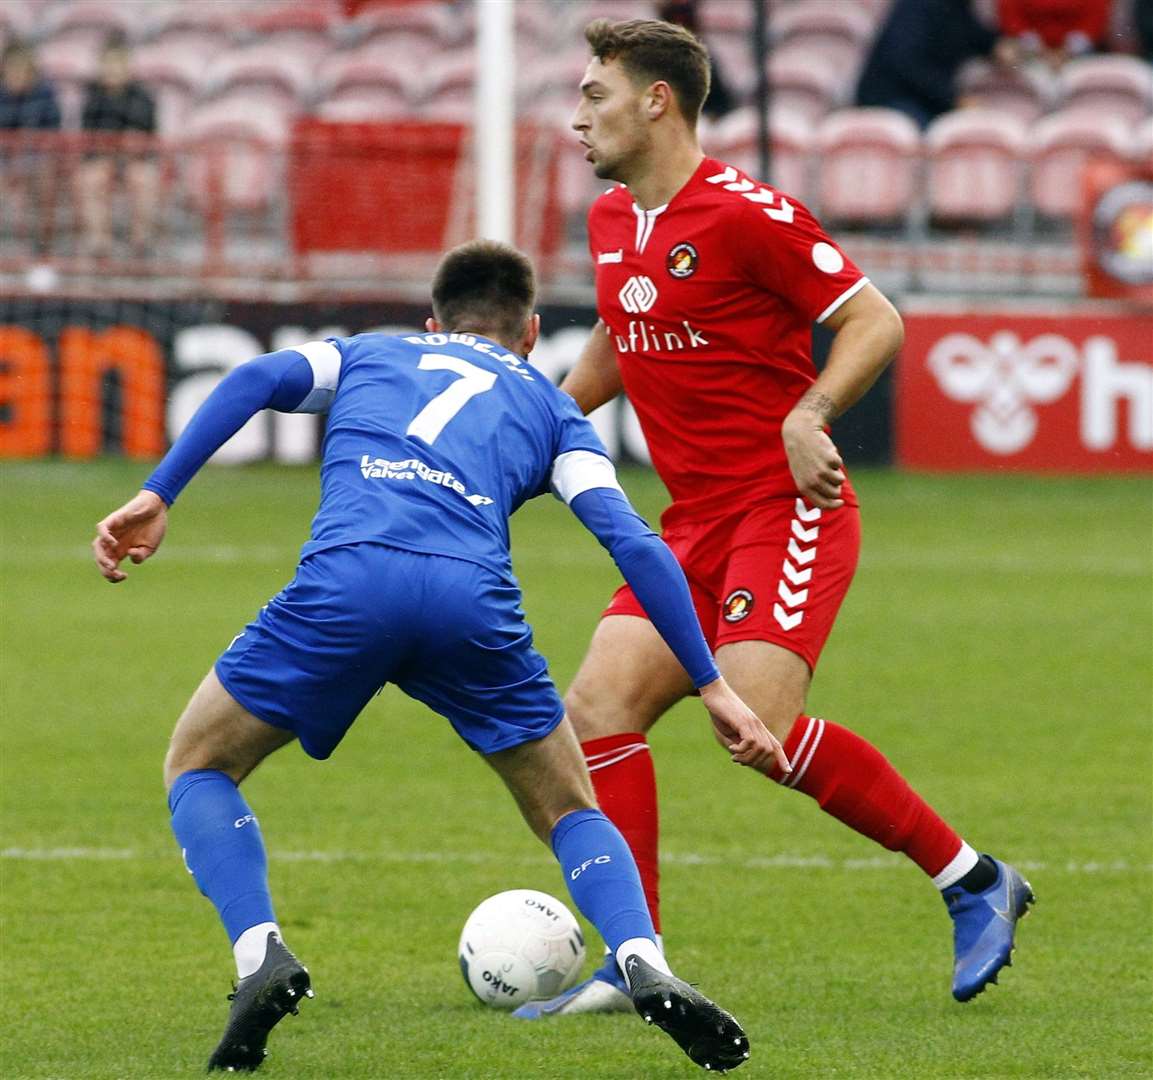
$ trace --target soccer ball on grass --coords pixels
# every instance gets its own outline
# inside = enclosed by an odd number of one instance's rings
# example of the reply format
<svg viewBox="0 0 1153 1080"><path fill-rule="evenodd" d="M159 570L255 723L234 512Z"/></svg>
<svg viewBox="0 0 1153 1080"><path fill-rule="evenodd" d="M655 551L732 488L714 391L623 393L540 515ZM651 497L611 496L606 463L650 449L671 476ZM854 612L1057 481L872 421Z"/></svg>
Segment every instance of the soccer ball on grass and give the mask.
<svg viewBox="0 0 1153 1080"><path fill-rule="evenodd" d="M492 895L477 906L467 920L461 934L458 951L461 970L466 984L482 1002L494 1008L512 1009L528 1001L552 997L575 984L585 957L584 939L576 919L564 904L546 893L530 889L515 889Z"/></svg>

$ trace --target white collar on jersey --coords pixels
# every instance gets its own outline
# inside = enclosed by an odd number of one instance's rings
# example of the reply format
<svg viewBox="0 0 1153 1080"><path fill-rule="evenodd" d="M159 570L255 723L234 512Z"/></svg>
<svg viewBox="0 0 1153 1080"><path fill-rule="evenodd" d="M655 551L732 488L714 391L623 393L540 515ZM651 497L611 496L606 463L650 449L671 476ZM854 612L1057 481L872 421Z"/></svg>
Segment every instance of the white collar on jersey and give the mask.
<svg viewBox="0 0 1153 1080"><path fill-rule="evenodd" d="M668 208L668 203L652 209L644 210L634 202L632 206L633 211L637 218L637 226L635 242L635 247L638 254L643 253L653 230L656 218Z"/></svg>

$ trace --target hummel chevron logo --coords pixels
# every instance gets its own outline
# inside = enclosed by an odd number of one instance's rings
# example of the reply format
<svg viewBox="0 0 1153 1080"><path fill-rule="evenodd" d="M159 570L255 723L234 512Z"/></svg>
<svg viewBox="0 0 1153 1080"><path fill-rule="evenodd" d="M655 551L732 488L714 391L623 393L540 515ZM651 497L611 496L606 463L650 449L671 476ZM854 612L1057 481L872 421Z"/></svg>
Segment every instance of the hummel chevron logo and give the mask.
<svg viewBox="0 0 1153 1080"><path fill-rule="evenodd" d="M731 166L726 166L723 172L706 178L707 182L713 184L727 184L736 180L738 176L737 170Z"/></svg>
<svg viewBox="0 0 1153 1080"><path fill-rule="evenodd" d="M791 614L786 612L779 603L775 603L773 609L773 614L776 621L785 631L789 631L793 629L801 623L804 617L804 611L798 611Z"/></svg>
<svg viewBox="0 0 1153 1080"><path fill-rule="evenodd" d="M810 543L816 540L819 534L820 526L814 526L809 529L805 529L798 520L794 520L791 524L792 534L800 541L804 543Z"/></svg>
<svg viewBox="0 0 1153 1080"><path fill-rule="evenodd" d="M811 579L813 573L812 569L798 570L786 559L782 565L782 570L785 576L793 586L799 586L808 584Z"/></svg>
<svg viewBox="0 0 1153 1080"><path fill-rule="evenodd" d="M706 178L706 182L723 185L724 190L738 193L753 203L765 205L764 213L774 220L790 223L794 220L795 208L782 195L779 207L773 205L777 199L777 193L760 186L747 179L741 179L733 166L727 166L722 172Z"/></svg>
<svg viewBox="0 0 1153 1080"><path fill-rule="evenodd" d="M797 607L804 604L808 600L809 589L802 589L794 593L788 587L782 580L778 585L778 594L787 606L792 607Z"/></svg>
<svg viewBox="0 0 1153 1080"><path fill-rule="evenodd" d="M789 556L802 566L806 566L815 559L817 551L816 547L805 549L801 549L797 543L796 539L790 538L787 549Z"/></svg>
<svg viewBox="0 0 1153 1080"><path fill-rule="evenodd" d="M822 514L822 509L819 507L806 508L803 498L797 498L795 506L795 513L797 518L805 522L810 522L819 520Z"/></svg>

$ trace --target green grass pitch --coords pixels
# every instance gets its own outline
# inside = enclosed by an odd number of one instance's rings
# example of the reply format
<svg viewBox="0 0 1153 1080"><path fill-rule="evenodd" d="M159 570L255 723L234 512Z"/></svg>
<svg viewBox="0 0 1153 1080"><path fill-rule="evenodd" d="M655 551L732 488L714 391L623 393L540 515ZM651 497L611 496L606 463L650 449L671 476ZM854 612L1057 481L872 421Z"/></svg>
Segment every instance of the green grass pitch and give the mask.
<svg viewBox="0 0 1153 1080"><path fill-rule="evenodd" d="M872 738L976 847L988 847L1027 870L1040 899L1021 929L1016 964L993 989L965 1007L950 1000L951 928L938 895L916 869L824 817L811 801L738 769L713 744L700 706L682 703L652 737L663 803L665 934L673 963L742 1018L754 1048L742 1078L1150 1077L1151 945L1151 500L1148 479L924 478L862 470L865 541L861 568L819 671L810 706ZM3 1030L0 1075L6 1078L188 1077L200 1073L224 1021L232 959L214 914L181 867L161 793L160 764L171 725L202 673L255 610L289 578L315 503L316 477L309 469L206 470L179 503L162 554L114 589L100 580L86 553L94 521L133 492L145 469L125 463L6 465L0 485L3 538L2 775ZM525 885L565 896L557 868L523 825L494 775L456 740L448 725L390 688L373 702L331 762L321 765L288 747L245 786L269 844L272 885L288 941L313 970L317 998L275 1031L263 1075L274 1078L673 1078L696 1072L670 1041L626 1015L522 1025L471 1000L456 969L456 936L471 906L493 891ZM552 500L538 500L515 519L514 549L531 622L562 688L572 676L617 573L592 539ZM629 472L625 484L651 520L663 505L661 488L646 472Z"/></svg>

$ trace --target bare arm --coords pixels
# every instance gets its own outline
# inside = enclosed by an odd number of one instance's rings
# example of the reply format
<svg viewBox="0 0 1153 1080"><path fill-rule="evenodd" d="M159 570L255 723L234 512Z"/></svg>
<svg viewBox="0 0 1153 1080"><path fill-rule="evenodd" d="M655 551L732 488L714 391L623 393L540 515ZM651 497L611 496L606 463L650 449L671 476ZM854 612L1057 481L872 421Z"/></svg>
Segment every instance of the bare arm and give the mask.
<svg viewBox="0 0 1153 1080"><path fill-rule="evenodd" d="M598 320L575 366L561 383L561 389L572 396L586 415L611 400L621 392L622 386L615 349L603 323Z"/></svg>
<svg viewBox="0 0 1153 1080"><path fill-rule="evenodd" d="M870 283L829 317L825 324L836 333L825 369L782 423L782 436L792 475L803 496L816 506L832 509L842 505L841 492L845 477L839 452L824 428L861 398L896 354L903 340L903 324L893 305Z"/></svg>

